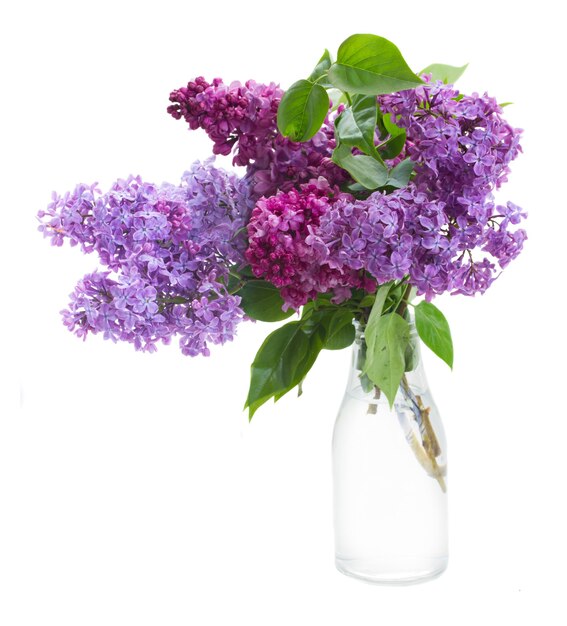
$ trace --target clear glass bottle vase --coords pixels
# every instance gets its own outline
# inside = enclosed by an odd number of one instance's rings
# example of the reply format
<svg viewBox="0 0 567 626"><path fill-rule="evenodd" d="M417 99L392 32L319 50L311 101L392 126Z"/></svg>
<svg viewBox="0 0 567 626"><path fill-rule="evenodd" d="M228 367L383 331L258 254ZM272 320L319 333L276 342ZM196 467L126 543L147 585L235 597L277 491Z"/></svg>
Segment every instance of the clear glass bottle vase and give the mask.
<svg viewBox="0 0 567 626"><path fill-rule="evenodd" d="M420 356L419 342L412 323L411 349L406 358L406 373L399 388L392 410L384 395L362 374L365 358L364 334L357 328L350 374L344 398L335 423L333 438L334 518L336 553L336 566L342 573L371 582L387 584L406 584L428 580L442 573L447 565L447 512L446 445L442 424L428 387Z"/></svg>

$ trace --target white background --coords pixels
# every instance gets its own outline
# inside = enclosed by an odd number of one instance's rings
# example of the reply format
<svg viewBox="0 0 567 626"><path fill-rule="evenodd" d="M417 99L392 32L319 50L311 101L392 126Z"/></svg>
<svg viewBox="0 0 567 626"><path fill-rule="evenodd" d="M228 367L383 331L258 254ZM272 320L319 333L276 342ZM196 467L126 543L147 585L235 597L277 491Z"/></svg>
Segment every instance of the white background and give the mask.
<svg viewBox="0 0 567 626"><path fill-rule="evenodd" d="M297 2L62 2L55 0L5 5L0 14L2 198L2 413L0 419L0 625L9 626L236 624L429 624L565 623L567 430L564 314L565 144L564 32L550 2L317 3ZM332 426L348 370L349 351L324 354L308 378L302 399L290 397L260 410L249 426L242 410L250 361L270 326L244 324L235 343L214 350L211 359L182 357L175 344L149 356L93 337L83 344L62 326L59 315L76 281L97 263L74 248L53 249L36 231L35 213L49 202L51 190L66 191L79 182L99 181L103 188L132 172L156 182L175 181L193 160L207 157L211 144L165 114L169 92L196 76L280 82L284 87L309 72L326 46L334 52L342 40L354 32L374 32L395 41L415 71L433 62L471 63L459 86L466 92L486 90L500 100L516 103L505 110L512 124L525 128L524 150L502 195L529 210L529 239L524 254L508 268L484 298L439 298L453 329L456 357L453 373L426 354L431 385L445 422L450 448L450 566L436 582L408 588L377 588L342 576L334 569L330 458Z"/></svg>

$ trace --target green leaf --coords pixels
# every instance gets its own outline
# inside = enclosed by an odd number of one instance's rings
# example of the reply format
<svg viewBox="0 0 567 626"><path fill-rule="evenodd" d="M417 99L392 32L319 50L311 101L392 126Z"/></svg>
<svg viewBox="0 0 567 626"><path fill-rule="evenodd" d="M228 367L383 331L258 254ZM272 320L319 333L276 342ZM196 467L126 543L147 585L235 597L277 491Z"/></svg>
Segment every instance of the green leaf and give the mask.
<svg viewBox="0 0 567 626"><path fill-rule="evenodd" d="M249 407L249 420L253 416L257 409L271 398L277 401L292 389L301 384L315 362L320 352L325 346L329 324L322 321L323 316L329 317L331 311L325 308L297 321L286 324L269 335L261 346L251 367L251 383L245 407Z"/></svg>
<svg viewBox="0 0 567 626"><path fill-rule="evenodd" d="M285 93L278 107L277 124L281 134L288 137L293 141L304 142L312 138L320 128L328 112L329 106L329 98L324 87L306 80L302 79L292 85Z"/></svg>
<svg viewBox="0 0 567 626"><path fill-rule="evenodd" d="M404 129L396 125L396 124L392 119L391 113L387 113L382 116L382 123L385 129L390 136L397 136L406 133Z"/></svg>
<svg viewBox="0 0 567 626"><path fill-rule="evenodd" d="M452 368L453 366L453 345L449 326L447 320L438 308L434 305L428 302L422 301L415 308L415 323L417 331L422 341L438 356Z"/></svg>
<svg viewBox="0 0 567 626"><path fill-rule="evenodd" d="M287 391L297 384L296 380L300 374L299 369L309 356L310 341L308 335L304 332L300 321L295 321L278 328L267 337L260 348L251 366L251 378L249 391L245 406L249 408L249 419L251 419L258 408L272 397Z"/></svg>
<svg viewBox="0 0 567 626"><path fill-rule="evenodd" d="M505 103L500 103L498 106L502 108L509 106L515 103L511 102L503 102Z"/></svg>
<svg viewBox="0 0 567 626"><path fill-rule="evenodd" d="M371 351L368 346L366 364L364 372L385 395L392 407L405 370L405 353L410 339L410 327L406 320L396 313L389 313L379 317L376 324L374 345Z"/></svg>
<svg viewBox="0 0 567 626"><path fill-rule="evenodd" d="M416 336L410 333L410 338L408 344L406 348L404 357L405 363L405 372L409 372L414 370L418 364L418 355L417 348L418 340Z"/></svg>
<svg viewBox="0 0 567 626"><path fill-rule="evenodd" d="M311 368L314 364L320 352L324 348L325 334L325 328L321 325L314 325L307 334L309 343L307 351L303 359L299 362L293 379L288 387L284 390L275 395L274 400L278 400L296 386L301 385ZM300 388L297 395L301 395L302 390ZM304 326L304 332L306 330Z"/></svg>
<svg viewBox="0 0 567 626"><path fill-rule="evenodd" d="M407 288L407 284L402 282L398 282L393 284L388 293L385 304L382 310L382 313L391 312L395 311L398 307L405 292Z"/></svg>
<svg viewBox="0 0 567 626"><path fill-rule="evenodd" d="M325 340L323 347L328 350L338 350L343 349L349 346L354 342L355 336L355 329L353 325L353 316L351 312L347 310L339 309L331 312L328 321Z"/></svg>
<svg viewBox="0 0 567 626"><path fill-rule="evenodd" d="M375 294L366 294L362 299L359 304L359 306L363 308L368 307L372 307L374 303L376 298Z"/></svg>
<svg viewBox="0 0 567 626"><path fill-rule="evenodd" d="M376 127L377 115L377 101L375 96L355 96L352 100L352 105L341 113L335 121L335 134L338 138L341 144L351 147L356 147L366 154L372 156L382 162L382 160L377 151L374 142L374 136Z"/></svg>
<svg viewBox="0 0 567 626"><path fill-rule="evenodd" d="M454 84L465 71L469 64L459 67L442 64L431 64L419 73L420 75L427 74L432 74L432 81L440 80L447 84Z"/></svg>
<svg viewBox="0 0 567 626"><path fill-rule="evenodd" d="M386 184L397 188L402 188L408 185L412 173L415 166L415 162L408 158L397 164L389 173Z"/></svg>
<svg viewBox="0 0 567 626"><path fill-rule="evenodd" d="M374 303L371 310L364 332L365 340L367 347L372 351L374 348L376 336L376 326L383 312L385 304L391 289L394 285L393 280L389 282L379 286L375 295Z"/></svg>
<svg viewBox="0 0 567 626"><path fill-rule="evenodd" d="M250 280L235 294L241 297L241 307L248 316L258 321L273 322L280 321L289 318L294 312L293 310L283 311L282 307L284 303L279 291L274 285L264 280Z"/></svg>
<svg viewBox="0 0 567 626"><path fill-rule="evenodd" d="M339 143L333 152L332 159L335 163L344 169L358 182L368 189L373 190L383 186L386 182L388 178L388 170L383 164L371 157L366 155L353 155L350 147Z"/></svg>
<svg viewBox="0 0 567 626"><path fill-rule="evenodd" d="M382 117L382 124L385 130L390 135L389 139L379 146L379 152L384 159L392 159L399 155L405 145L406 137L406 133L405 129L398 127L391 119L391 115L388 113Z"/></svg>
<svg viewBox="0 0 567 626"><path fill-rule="evenodd" d="M332 59L329 52L326 48L324 52L316 66L310 75L308 79L309 81L314 83L319 81L319 84L325 86L325 82L321 80L327 73L332 64Z"/></svg>
<svg viewBox="0 0 567 626"><path fill-rule="evenodd" d="M413 73L405 61L398 48L391 42L379 36L368 34L357 34L351 36L342 43L338 50L337 61L329 70L329 78L335 87L347 92L370 95L385 94L414 88L424 82Z"/></svg>
<svg viewBox="0 0 567 626"><path fill-rule="evenodd" d="M354 195L358 193L362 193L366 194L368 193L368 189L359 183L355 183L357 182L347 185L347 190Z"/></svg>
<svg viewBox="0 0 567 626"><path fill-rule="evenodd" d="M332 103L332 111L334 111L342 104L348 105L348 101L347 96L340 90L335 88L331 88L327 90L329 98Z"/></svg>
<svg viewBox="0 0 567 626"><path fill-rule="evenodd" d="M319 321L320 316L322 313L321 309L335 306L329 300L324 297L328 294L319 294L317 299L308 301L302 308L302 314L301 319L306 322L305 327L306 332L310 332L311 322L307 323L313 317L315 321Z"/></svg>

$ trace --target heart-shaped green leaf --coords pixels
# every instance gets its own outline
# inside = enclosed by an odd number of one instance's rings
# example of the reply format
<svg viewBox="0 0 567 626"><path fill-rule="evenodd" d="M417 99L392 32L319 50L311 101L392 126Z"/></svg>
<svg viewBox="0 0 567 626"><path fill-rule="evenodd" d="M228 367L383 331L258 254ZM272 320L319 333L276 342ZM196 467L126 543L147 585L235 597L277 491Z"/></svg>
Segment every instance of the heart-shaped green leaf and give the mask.
<svg viewBox="0 0 567 626"><path fill-rule="evenodd" d="M396 188L402 188L408 185L412 173L415 166L415 162L408 158L397 164L389 173L386 184Z"/></svg>
<svg viewBox="0 0 567 626"><path fill-rule="evenodd" d="M449 325L446 319L439 309L434 305L428 302L422 301L415 308L415 321L416 329L422 341L438 356L452 368L453 366L453 345Z"/></svg>
<svg viewBox="0 0 567 626"><path fill-rule="evenodd" d="M366 344L369 349L373 350L376 334L376 325L382 314L387 298L394 283L391 281L379 286L374 297L373 305L364 332Z"/></svg>
<svg viewBox="0 0 567 626"><path fill-rule="evenodd" d="M317 358L324 345L325 337L325 329L322 325L318 324L307 330L305 327L303 329L309 340L308 349L303 358L298 363L292 380L286 388L274 395L274 401L278 400L295 387L299 385L298 396L302 393L301 385Z"/></svg>
<svg viewBox="0 0 567 626"><path fill-rule="evenodd" d="M312 83L318 82L324 86L327 86L327 82L322 79L327 73L332 64L332 60L329 52L326 48L325 51L314 69L310 75L308 79Z"/></svg>
<svg viewBox="0 0 567 626"><path fill-rule="evenodd" d="M460 67L442 64L431 64L419 73L421 75L428 74L432 74L432 80L435 81L439 80L447 84L454 84L462 75L468 66L468 63Z"/></svg>
<svg viewBox="0 0 567 626"><path fill-rule="evenodd" d="M267 337L260 348L251 366L251 378L249 391L245 406L249 408L249 419L251 419L258 408L272 397L290 389L297 378L298 367L309 355L309 336L303 332L301 321L295 321L278 328Z"/></svg>
<svg viewBox="0 0 567 626"><path fill-rule="evenodd" d="M367 189L373 190L385 185L388 177L388 169L379 161L367 155L353 155L350 147L339 143L333 152L332 159L335 163L347 171L353 178Z"/></svg>
<svg viewBox="0 0 567 626"><path fill-rule="evenodd" d="M393 122L389 113L381 117L381 124L385 132L389 134L389 139L379 146L379 152L383 159L392 159L399 155L405 145L406 137L406 133L405 129L399 127Z"/></svg>
<svg viewBox="0 0 567 626"><path fill-rule="evenodd" d="M325 342L323 347L328 350L341 350L351 345L355 338L355 329L353 325L353 316L351 312L347 310L338 309L332 311L327 325Z"/></svg>
<svg viewBox="0 0 567 626"><path fill-rule="evenodd" d="M293 315L294 310L283 311L282 307L284 303L279 291L273 284L263 280L250 280L235 294L241 297L241 301L240 306L250 318L260 321L273 322L283 320Z"/></svg>
<svg viewBox="0 0 567 626"><path fill-rule="evenodd" d="M344 110L338 117L335 123L335 133L341 143L347 146L359 148L364 153L382 161L381 157L379 156L374 143L374 136L376 128L377 114L377 101L375 96L359 96L352 98L352 105Z"/></svg>
<svg viewBox="0 0 567 626"><path fill-rule="evenodd" d="M401 381L406 367L405 354L410 339L410 330L408 322L396 312L379 316L375 326L375 333L371 348L368 344L364 372L370 379L386 396L392 407Z"/></svg>
<svg viewBox="0 0 567 626"><path fill-rule="evenodd" d="M282 135L289 137L292 141L305 142L312 138L320 128L328 112L329 106L329 98L325 88L308 80L302 79L292 85L285 93L278 107L277 120L278 129Z"/></svg>
<svg viewBox="0 0 567 626"><path fill-rule="evenodd" d="M329 70L329 79L335 87L350 93L372 95L385 94L414 88L424 82L412 72L397 47L391 42L384 38L369 34L356 34L346 39L339 48L336 62Z"/></svg>

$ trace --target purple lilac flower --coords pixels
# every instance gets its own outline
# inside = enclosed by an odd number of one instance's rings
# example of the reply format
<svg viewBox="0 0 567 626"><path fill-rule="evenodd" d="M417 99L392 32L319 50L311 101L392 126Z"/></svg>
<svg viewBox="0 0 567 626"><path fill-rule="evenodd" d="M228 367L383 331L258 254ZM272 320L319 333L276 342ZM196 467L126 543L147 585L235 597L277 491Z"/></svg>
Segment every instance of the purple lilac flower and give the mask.
<svg viewBox="0 0 567 626"><path fill-rule="evenodd" d="M496 277L496 262L502 268L518 255L526 238L526 233L521 229L512 232L509 226L519 224L526 214L510 201L504 206L495 206L493 194L507 179L510 163L522 151L519 142L521 131L513 128L502 118L502 110L495 100L487 95L462 95L452 86L440 82L427 82L416 89L379 97L380 108L394 117L398 125L406 129L407 141L403 156L416 162L414 184L415 189L437 203L442 203L444 216L443 233L433 230L423 242L424 247L436 252L436 258L419 258L420 268L414 262L414 274L432 276L432 270L426 271L425 262L444 267L435 276L447 275L434 289L418 284L421 290L430 295L446 289L456 293L472 294L486 289ZM489 253L493 259L474 260L473 250Z"/></svg>
<svg viewBox="0 0 567 626"><path fill-rule="evenodd" d="M227 155L234 152L233 165L247 166L247 176L257 196L272 195L279 191L287 191L322 175L333 185L343 183L347 178L347 174L332 162L331 157L335 144L332 119L327 119L320 130L309 142L295 143L279 134L277 127L277 108L284 92L275 84L264 85L251 80L243 84L234 82L227 86L218 77L210 84L201 76L171 93L168 111L175 119L184 119L191 129L203 128L213 142L213 153Z"/></svg>
<svg viewBox="0 0 567 626"><path fill-rule="evenodd" d="M314 230L310 242L318 241L319 261L342 271L364 269L380 283L399 280L408 274L412 284L429 299L434 295L446 292L473 294L486 289L494 279L495 266L487 257L473 263L471 251L475 249L490 253L503 267L518 254L525 237L524 232L507 233L494 221L488 222L485 227L473 226L468 223L461 228L453 226L442 201L432 201L411 183L407 188L394 191L388 195L376 191L366 199L352 202L344 199L333 204L320 219L318 228ZM503 208L491 206L495 214Z"/></svg>
<svg viewBox="0 0 567 626"><path fill-rule="evenodd" d="M382 283L407 277L427 299L446 291L471 295L486 290L497 276L498 267L503 268L520 253L526 237L524 229L512 229L526 216L522 209L509 202L504 206L494 204L493 194L507 178L510 163L521 150L519 143L520 131L512 128L503 118L495 100L487 96L463 96L450 85L427 83L415 89L378 97L381 110L392 115L393 120L408 133L403 154L389 165L408 157L416 163L414 178L407 187L388 194L376 191L365 200L357 200L346 194L315 193L306 185L259 200L249 226L250 246L246 255L257 276L263 276L281 288L287 306L297 307L320 292L341 289L345 297L363 274ZM317 207L303 223L300 219L307 206L316 201ZM321 177L315 188L326 189ZM330 135L326 145L333 145Z"/></svg>
<svg viewBox="0 0 567 626"><path fill-rule="evenodd" d="M158 187L135 177L117 181L105 195L94 186L78 185L74 192L54 197L47 210L39 212L40 230L56 245L62 245L64 238L88 252L96 251L102 263L108 270L88 274L77 285L67 310L63 311L64 324L82 338L91 333L103 333L105 338L131 342L138 349L154 351L158 342L169 343L172 336L179 335L182 352L190 355L209 354L208 343L222 343L233 338L237 324L244 316L238 296L231 295L227 288L230 266L243 264L246 239L243 231L253 205L247 184L234 175L213 167L210 161L203 164L196 163L184 176L180 185L163 184Z"/></svg>
<svg viewBox="0 0 567 626"><path fill-rule="evenodd" d="M381 284L409 276L410 282L428 299L445 291L470 295L485 291L496 277L496 262L502 268L518 255L526 237L522 229L510 232L493 217L481 225L461 216L456 225L447 214L445 202L432 200L412 183L407 187L388 194L376 191L365 200L356 200L348 194L333 193L322 178L297 190L258 201L249 224L250 247L245 254L257 276L262 276L280 288L287 307L297 308L320 293L334 291L336 302L349 298L353 287L373 291L377 282ZM518 219L518 208L511 204L504 207L486 203L489 215L510 215L509 221ZM472 251L482 256L473 261Z"/></svg>
<svg viewBox="0 0 567 626"><path fill-rule="evenodd" d="M494 204L493 193L507 178L510 163L520 151L519 140L520 131L514 129L502 118L501 111L495 100L487 96L461 96L452 86L428 83L418 88L378 98L381 109L393 116L397 124L407 130L407 144L400 158L409 157L416 162L416 176L407 188L388 194L376 191L365 200L356 200L343 195L338 201L326 204L316 223L312 224L301 250L303 255L309 254L309 247L320 264L340 272L365 271L381 283L406 277L429 299L445 291L470 295L485 291L497 276L498 267L503 268L520 253L527 234L522 229L512 230L526 216L522 209L509 202L504 206Z"/></svg>
<svg viewBox="0 0 567 626"><path fill-rule="evenodd" d="M246 256L255 275L267 279L280 289L285 302L284 308L298 308L321 293L334 291L334 301L339 302L350 297L352 287L362 287L375 288L373 281L367 281L353 268L345 265L335 266L325 262L325 245L319 250L319 242L313 234L318 232L320 220L336 202L345 202L352 197L330 186L325 179L320 178L302 186L299 190L294 189L288 192L281 192L268 198L263 198L256 204L248 225L249 245ZM358 249L360 239L352 245Z"/></svg>
<svg viewBox="0 0 567 626"><path fill-rule="evenodd" d="M215 78L211 85L202 77L198 77L186 86L174 91L170 95L170 100L173 104L168 107L168 112L176 119L184 118L188 122L191 129L203 128L214 143L213 154L229 155L236 143L234 164L245 166L257 157L258 150L271 140L274 132L274 122L283 92L276 84L263 85L250 80L243 85L236 81L227 86L220 78Z"/></svg>

